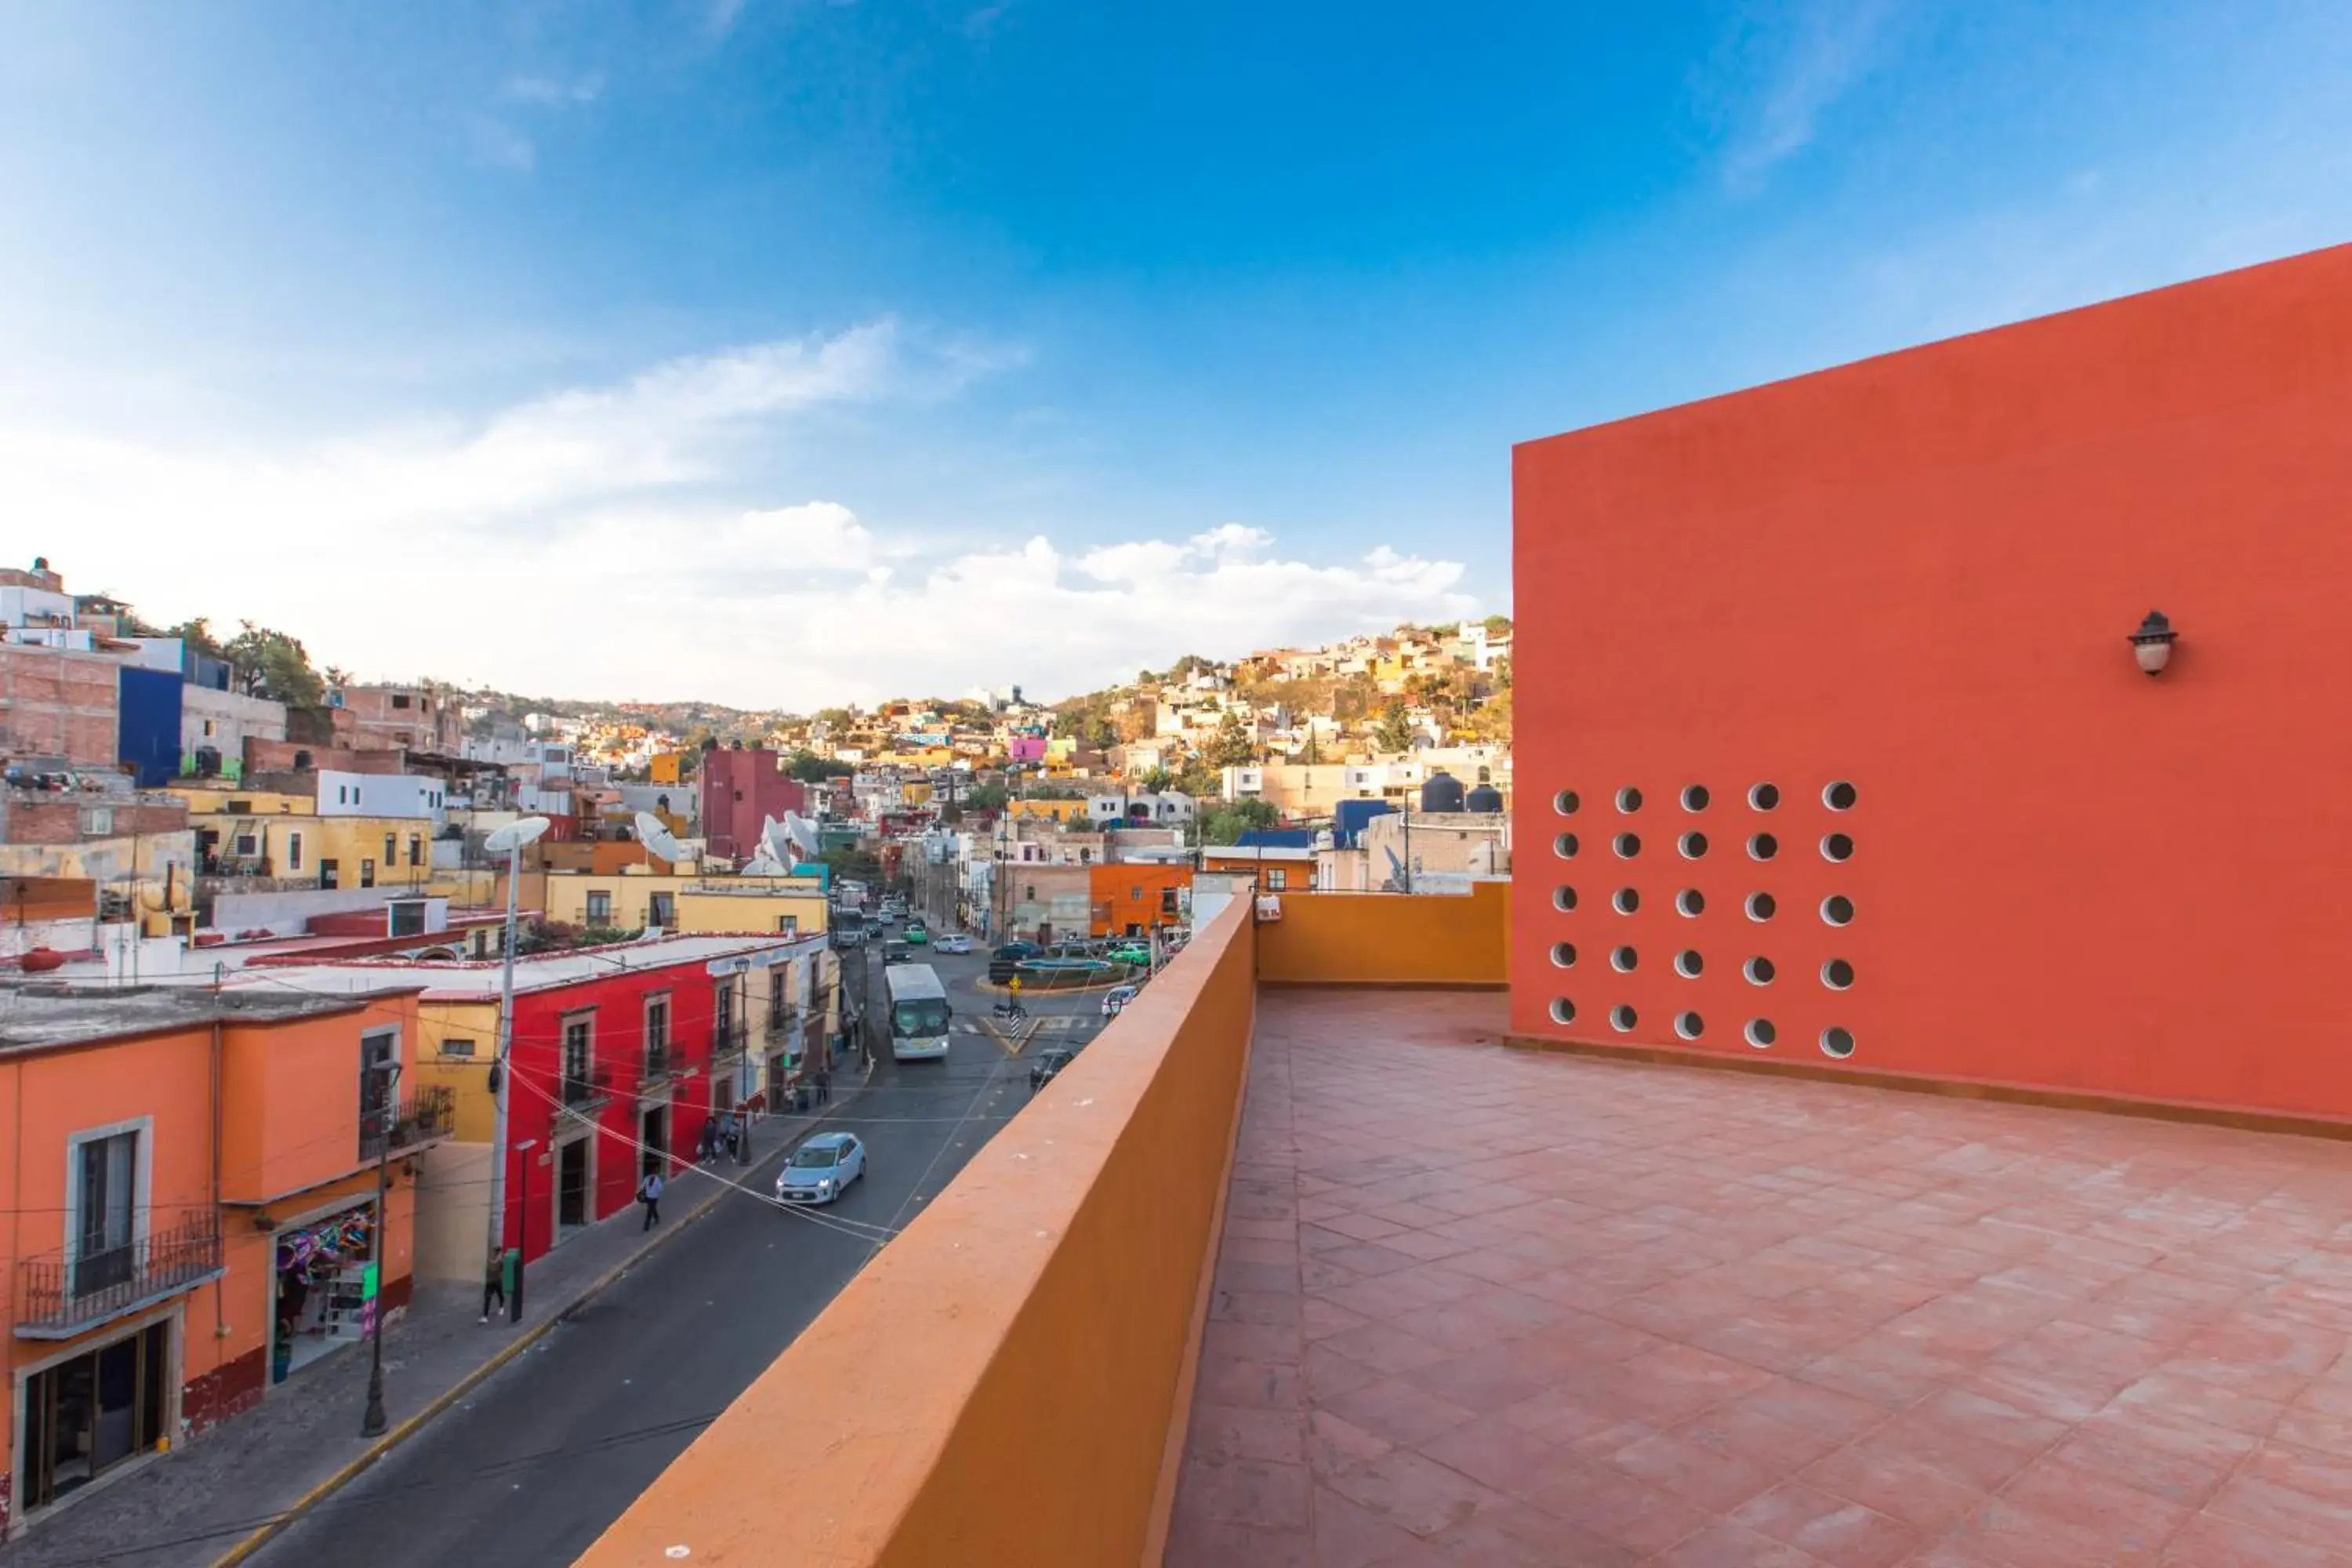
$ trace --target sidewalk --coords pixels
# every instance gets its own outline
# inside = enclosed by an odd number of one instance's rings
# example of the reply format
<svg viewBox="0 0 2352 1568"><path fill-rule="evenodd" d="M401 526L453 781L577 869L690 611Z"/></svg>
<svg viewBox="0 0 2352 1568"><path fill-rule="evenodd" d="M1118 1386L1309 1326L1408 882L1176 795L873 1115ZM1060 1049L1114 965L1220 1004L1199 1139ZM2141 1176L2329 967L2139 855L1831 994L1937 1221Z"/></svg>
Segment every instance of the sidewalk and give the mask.
<svg viewBox="0 0 2352 1568"><path fill-rule="evenodd" d="M558 1319L597 1293L728 1195L730 1189L683 1167L663 1199L663 1225L646 1233L636 1205L582 1231L529 1267L524 1321L478 1323L479 1285L422 1284L403 1318L386 1328L383 1344L388 1431L373 1441L360 1436L370 1363L365 1344L348 1346L303 1371L251 1410L196 1437L185 1447L94 1489L0 1550L4 1568L64 1568L103 1562L112 1568L191 1568L242 1561L256 1531L288 1521L353 1478L547 1331ZM789 1145L861 1098L864 1085L853 1082L814 1114L771 1118L754 1125L755 1165L723 1163L706 1169L730 1182L761 1187Z"/></svg>

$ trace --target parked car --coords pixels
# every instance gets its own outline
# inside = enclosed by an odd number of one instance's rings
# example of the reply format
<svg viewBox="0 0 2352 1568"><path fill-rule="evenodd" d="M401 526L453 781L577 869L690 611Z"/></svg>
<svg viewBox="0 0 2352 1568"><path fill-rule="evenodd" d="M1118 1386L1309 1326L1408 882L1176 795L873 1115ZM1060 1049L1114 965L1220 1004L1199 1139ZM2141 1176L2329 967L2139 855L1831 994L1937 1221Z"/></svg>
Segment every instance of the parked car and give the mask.
<svg viewBox="0 0 2352 1568"><path fill-rule="evenodd" d="M1051 1047L1041 1052L1032 1062L1029 1074L1030 1087L1034 1092L1054 1078L1074 1059L1076 1053L1071 1049L1061 1047Z"/></svg>
<svg viewBox="0 0 2352 1568"><path fill-rule="evenodd" d="M1151 960L1151 952L1148 944L1130 942L1110 950L1106 956L1112 962L1134 964L1149 964Z"/></svg>
<svg viewBox="0 0 2352 1568"><path fill-rule="evenodd" d="M1101 1015L1107 1018L1114 1017L1139 995L1139 987L1129 984L1123 984L1113 987L1104 994L1100 1005Z"/></svg>
<svg viewBox="0 0 2352 1568"><path fill-rule="evenodd" d="M973 949L973 943L969 936L952 933L939 937L931 944L935 952L942 953L961 954L970 953Z"/></svg>
<svg viewBox="0 0 2352 1568"><path fill-rule="evenodd" d="M776 1198L788 1204L831 1204L866 1173L866 1150L854 1133L826 1132L812 1137L793 1151L775 1183Z"/></svg>

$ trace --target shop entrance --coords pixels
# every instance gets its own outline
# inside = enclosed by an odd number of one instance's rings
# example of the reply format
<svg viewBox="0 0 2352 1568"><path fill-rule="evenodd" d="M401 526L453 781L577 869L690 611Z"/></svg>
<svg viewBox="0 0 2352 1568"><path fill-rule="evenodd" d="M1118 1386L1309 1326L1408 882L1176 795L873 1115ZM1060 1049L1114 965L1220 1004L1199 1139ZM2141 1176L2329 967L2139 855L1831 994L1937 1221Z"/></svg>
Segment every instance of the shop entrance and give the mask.
<svg viewBox="0 0 2352 1568"><path fill-rule="evenodd" d="M667 1172L667 1156L669 1146L668 1135L669 1106L663 1104L647 1107L641 1112L639 1180L656 1170Z"/></svg>
<svg viewBox="0 0 2352 1568"><path fill-rule="evenodd" d="M115 1465L153 1449L165 1433L170 1382L171 1324L168 1319L92 1351L36 1372L26 1380L22 1447L26 1510L41 1508L81 1488Z"/></svg>
<svg viewBox="0 0 2352 1568"><path fill-rule="evenodd" d="M374 1246L375 1213L373 1199L308 1224L282 1228L274 1234L272 1384L282 1383L289 1375L343 1344L363 1338L363 1274Z"/></svg>
<svg viewBox="0 0 2352 1568"><path fill-rule="evenodd" d="M556 1192L557 1240L589 1223L592 1217L590 1161L591 1140L583 1137L558 1146Z"/></svg>

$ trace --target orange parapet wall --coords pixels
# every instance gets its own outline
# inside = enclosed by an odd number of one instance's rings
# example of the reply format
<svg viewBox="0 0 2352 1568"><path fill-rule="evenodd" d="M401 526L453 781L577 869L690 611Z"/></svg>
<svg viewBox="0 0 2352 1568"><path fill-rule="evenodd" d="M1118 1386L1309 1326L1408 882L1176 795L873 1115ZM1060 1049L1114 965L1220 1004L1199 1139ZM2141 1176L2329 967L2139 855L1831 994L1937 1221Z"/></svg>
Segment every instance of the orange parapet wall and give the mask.
<svg viewBox="0 0 2352 1568"><path fill-rule="evenodd" d="M1519 446L1515 452L1517 813L1512 1028L1528 1037L2227 1111L2352 1121L2352 1058L2343 1049L2343 904L2352 821L2340 796L2352 764L2352 660L2345 658L2352 485L2352 247L2339 247ZM2179 635L2160 674L2144 674L2129 637L2158 609Z"/></svg>
<svg viewBox="0 0 2352 1568"><path fill-rule="evenodd" d="M1259 926L1259 978L1269 984L1501 987L1507 984L1509 950L1509 883L1479 882L1467 896L1414 894L1310 892L1267 894L1279 904L1280 918Z"/></svg>
<svg viewBox="0 0 2352 1568"><path fill-rule="evenodd" d="M1023 1568L1089 1568L1157 1561L1182 1429L1254 1019L1253 932L1246 901L1236 900L1076 1061L1016 1117L580 1560L593 1568L665 1562L677 1546L694 1565L1018 1564Z"/></svg>

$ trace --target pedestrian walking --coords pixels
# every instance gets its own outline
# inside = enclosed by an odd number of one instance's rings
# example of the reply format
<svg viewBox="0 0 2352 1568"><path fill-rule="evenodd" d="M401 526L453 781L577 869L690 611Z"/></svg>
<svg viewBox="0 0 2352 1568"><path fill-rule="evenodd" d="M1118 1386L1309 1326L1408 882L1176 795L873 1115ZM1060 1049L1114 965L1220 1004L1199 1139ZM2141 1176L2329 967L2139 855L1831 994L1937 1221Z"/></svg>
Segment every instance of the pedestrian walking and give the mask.
<svg viewBox="0 0 2352 1568"><path fill-rule="evenodd" d="M817 1098L820 1102L829 1101L830 1092L830 1068L820 1069L816 1076L817 1090Z"/></svg>
<svg viewBox="0 0 2352 1568"><path fill-rule="evenodd" d="M724 1125L724 1144L729 1158L740 1161L741 1121L736 1113L730 1110L726 1115Z"/></svg>
<svg viewBox="0 0 2352 1568"><path fill-rule="evenodd" d="M503 1249L494 1247L489 1249L486 1269L480 1321L487 1324L489 1321L494 1300L498 1310L504 1312L507 1308Z"/></svg>
<svg viewBox="0 0 2352 1568"><path fill-rule="evenodd" d="M641 1184L637 1195L646 1211L642 1230L649 1230L659 1222L658 1205L665 1184L657 1168L647 1173Z"/></svg>
<svg viewBox="0 0 2352 1568"><path fill-rule="evenodd" d="M697 1157L698 1163L709 1163L715 1158L719 1144L718 1126L715 1121L706 1121L698 1140Z"/></svg>

